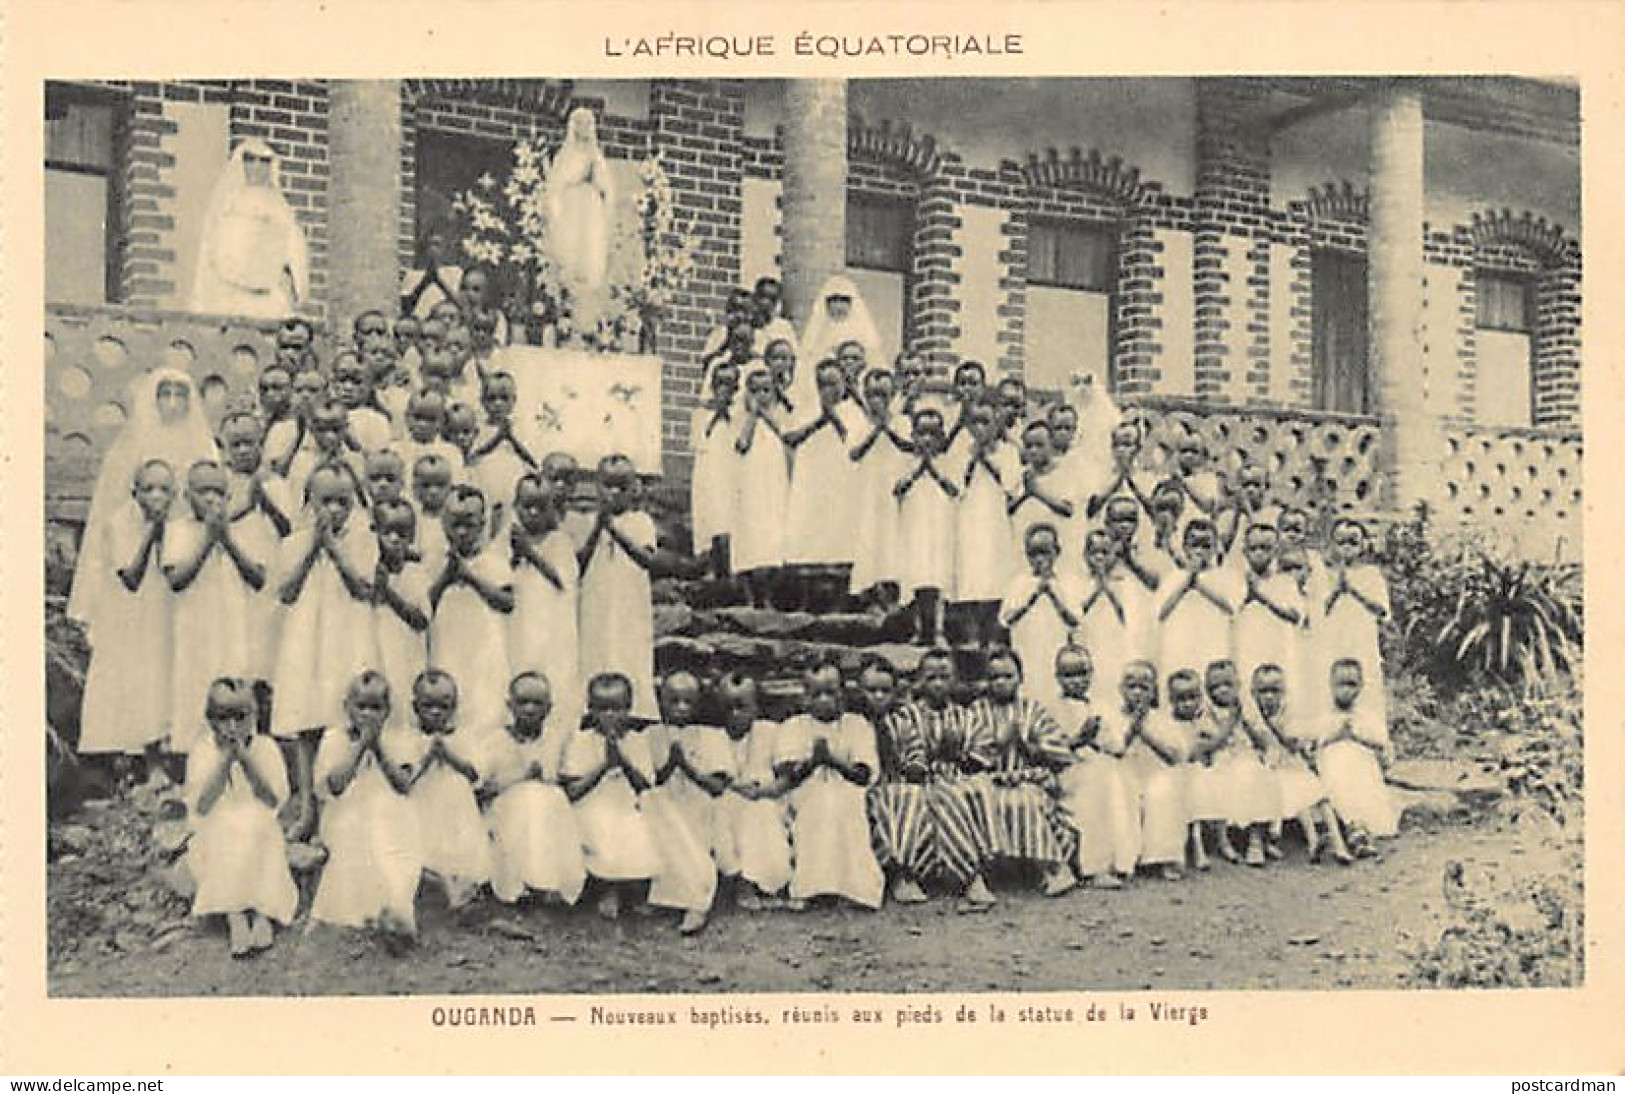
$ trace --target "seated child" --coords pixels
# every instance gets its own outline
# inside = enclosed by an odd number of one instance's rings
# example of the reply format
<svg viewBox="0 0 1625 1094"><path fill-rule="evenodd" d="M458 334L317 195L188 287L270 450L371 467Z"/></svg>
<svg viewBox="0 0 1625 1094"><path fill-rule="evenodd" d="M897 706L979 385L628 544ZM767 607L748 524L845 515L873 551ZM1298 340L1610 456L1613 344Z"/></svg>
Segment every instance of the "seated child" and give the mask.
<svg viewBox="0 0 1625 1094"><path fill-rule="evenodd" d="M634 893L638 883L654 877L660 866L659 857L641 802L642 794L654 785L655 769L645 720L633 717L633 683L622 673L598 673L587 683L587 710L580 729L570 737L563 759L562 784L571 804L581 837L587 874L603 883L598 905L599 915L612 920L618 918L624 897Z"/></svg>
<svg viewBox="0 0 1625 1094"><path fill-rule="evenodd" d="M321 842L329 851L310 913L312 921L378 929L394 947L408 942L415 934L415 898L422 871L421 825L405 795L412 776L411 766L387 757L380 742L391 707L389 687L382 674L367 670L352 681L345 704L346 720L326 728L316 762L316 776L325 803L321 815Z"/></svg>
<svg viewBox="0 0 1625 1094"><path fill-rule="evenodd" d="M991 776L990 813L991 851L997 858L1040 865L1044 870L1043 891L1046 896L1059 896L1075 887L1077 880L1070 867L1078 836L1058 807L1057 775L1074 762L1070 739L1044 705L1020 695L1023 670L1021 659L1014 651L1003 647L990 653L987 664L987 694L973 705L972 751ZM1051 674L1056 657L1050 656Z"/></svg>
<svg viewBox="0 0 1625 1094"><path fill-rule="evenodd" d="M1259 756L1260 730L1251 725L1242 708L1236 665L1229 661L1216 661L1208 665L1205 680L1209 708L1197 725L1191 757L1190 787L1193 863L1200 871L1208 868L1208 848L1212 844L1229 863L1240 859L1229 837L1229 827L1236 826L1248 832L1247 865L1264 866L1264 835L1269 824L1281 815L1278 782Z"/></svg>
<svg viewBox="0 0 1625 1094"><path fill-rule="evenodd" d="M1089 693L1094 676L1091 657L1086 648L1068 643L1056 655L1055 673L1062 693L1061 728L1071 734L1071 749L1076 760L1059 775L1059 805L1078 835L1076 862L1080 876L1093 888L1120 889L1134 872L1139 840L1131 792L1120 762L1125 746L1121 735L1126 726L1121 718L1104 719L1096 712Z"/></svg>
<svg viewBox="0 0 1625 1094"><path fill-rule="evenodd" d="M1364 700L1364 681L1361 662L1352 658L1340 658L1331 665L1331 729L1321 742L1316 754L1316 768L1327 789L1331 805L1345 826L1351 850L1361 858L1377 854L1371 839L1397 835L1399 815L1383 774L1393 755L1387 725L1377 704Z"/></svg>
<svg viewBox="0 0 1625 1094"><path fill-rule="evenodd" d="M412 686L414 725L402 724L385 731L384 752L394 761L409 765L411 773L406 796L420 827L419 843L423 868L439 881L453 910L465 906L491 875L490 836L474 792L482 778L473 758L487 742L472 740L458 722L459 688L452 676L437 668L428 668L417 677Z"/></svg>
<svg viewBox="0 0 1625 1094"><path fill-rule="evenodd" d="M1122 738L1125 746L1124 767L1139 824L1140 863L1158 868L1164 880L1180 880L1183 874L1188 817L1185 764L1189 746L1178 724L1155 709L1157 691L1156 668L1148 662L1138 661L1126 666L1122 682ZM1179 675L1178 711L1186 716L1180 721L1187 726L1201 710L1202 683L1193 671ZM1170 700L1174 698L1170 679Z"/></svg>
<svg viewBox="0 0 1625 1094"><path fill-rule="evenodd" d="M1276 776L1281 805L1281 819L1297 819L1303 832L1310 861L1318 861L1323 848L1329 847L1335 861L1346 866L1353 861L1344 841L1341 825L1329 802L1325 784L1309 762L1317 746L1314 738L1301 732L1286 711L1286 676L1280 666L1266 664L1255 670L1252 680L1253 699L1260 731L1267 736L1266 762ZM1322 825L1325 830L1324 841L1319 831ZM1281 857L1278 847L1272 857Z"/></svg>
<svg viewBox="0 0 1625 1094"><path fill-rule="evenodd" d="M286 925L293 919L299 895L290 872L276 812L288 796L286 770L274 740L255 731L256 713L252 686L246 681L221 677L208 688L205 717L210 731L196 743L188 759L186 798L192 831L187 854L188 867L197 885L191 913L199 916L223 914L228 924L232 956L241 958L273 944L273 921Z"/></svg>
<svg viewBox="0 0 1625 1094"><path fill-rule="evenodd" d="M732 673L721 680L718 690L724 725L732 752L732 775L725 793L717 800L714 851L719 875L735 880L735 901L744 910L759 910L767 906L786 906L779 895L791 884L792 868L788 815L783 788L773 771L779 725L759 718L758 690L754 679Z"/></svg>
<svg viewBox="0 0 1625 1094"><path fill-rule="evenodd" d="M788 788L794 868L790 888L792 900L837 896L859 907L878 909L884 896L885 879L871 845L864 793L879 772L873 727L862 715L841 710L842 682L838 663L830 659L816 662L804 673L804 713L781 724L777 745L774 770Z"/></svg>
<svg viewBox="0 0 1625 1094"><path fill-rule="evenodd" d="M553 709L551 690L543 674L525 670L513 679L508 692L509 719L504 739L489 750L486 781L482 789L492 845L492 890L500 901L514 904L530 890L573 906L586 882L580 837L571 806L559 782L565 736L574 729L550 719Z"/></svg>
<svg viewBox="0 0 1625 1094"><path fill-rule="evenodd" d="M737 772L733 748L724 729L693 723L701 693L698 679L688 671L673 672L660 685L661 722L649 730L656 767L655 786L643 795L642 803L660 860L649 890L649 904L681 911L680 933L694 934L705 928L715 897L718 873L713 847L717 823L717 802Z"/></svg>

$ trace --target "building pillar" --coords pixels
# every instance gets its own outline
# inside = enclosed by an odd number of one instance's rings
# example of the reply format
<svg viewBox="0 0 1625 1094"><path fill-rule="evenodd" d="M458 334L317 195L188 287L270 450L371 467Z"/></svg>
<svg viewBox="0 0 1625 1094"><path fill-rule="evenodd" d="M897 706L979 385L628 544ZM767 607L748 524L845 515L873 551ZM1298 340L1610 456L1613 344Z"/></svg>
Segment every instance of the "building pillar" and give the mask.
<svg viewBox="0 0 1625 1094"><path fill-rule="evenodd" d="M329 266L327 304L328 329L339 339L347 339L351 320L362 312L376 307L393 316L398 307L401 279L399 255L402 116L400 80L334 80L329 88Z"/></svg>
<svg viewBox="0 0 1625 1094"><path fill-rule="evenodd" d="M796 325L804 324L826 279L846 269L847 88L845 79L788 79L783 137L782 269L786 307Z"/></svg>
<svg viewBox="0 0 1625 1094"><path fill-rule="evenodd" d="M1423 348L1424 205L1424 117L1420 89L1396 82L1381 89L1371 104L1371 129L1368 302L1372 388L1381 422L1380 464L1385 486L1379 499L1384 508L1404 512L1430 495L1441 455L1439 424L1428 408Z"/></svg>

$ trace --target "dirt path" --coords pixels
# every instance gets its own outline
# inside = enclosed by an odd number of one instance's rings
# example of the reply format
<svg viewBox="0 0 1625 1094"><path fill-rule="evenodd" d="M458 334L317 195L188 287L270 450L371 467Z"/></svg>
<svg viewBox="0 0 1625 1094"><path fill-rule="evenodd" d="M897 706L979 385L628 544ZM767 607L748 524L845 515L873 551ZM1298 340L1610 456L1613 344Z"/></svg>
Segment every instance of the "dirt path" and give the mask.
<svg viewBox="0 0 1625 1094"><path fill-rule="evenodd" d="M437 902L425 902L420 945L405 958L390 957L366 935L322 927L289 931L270 952L248 963L231 960L220 929L188 926L155 949L114 955L86 950L52 959L51 993L60 996L162 996L446 993L847 992L1401 987L1410 946L1436 938L1445 921L1441 874L1450 861L1522 875L1552 868L1555 854L1532 835L1483 827L1432 824L1409 828L1383 859L1345 868L1309 865L1296 856L1263 872L1219 863L1212 872L1172 884L1143 879L1120 893L1081 891L1057 900L1010 891L988 915L959 916L942 900L918 907L888 907L878 914L819 908L800 914L722 912L698 938L680 938L667 917L626 917L614 925L601 922L589 908L508 910L488 903L456 920ZM60 883L53 864L53 908Z"/></svg>

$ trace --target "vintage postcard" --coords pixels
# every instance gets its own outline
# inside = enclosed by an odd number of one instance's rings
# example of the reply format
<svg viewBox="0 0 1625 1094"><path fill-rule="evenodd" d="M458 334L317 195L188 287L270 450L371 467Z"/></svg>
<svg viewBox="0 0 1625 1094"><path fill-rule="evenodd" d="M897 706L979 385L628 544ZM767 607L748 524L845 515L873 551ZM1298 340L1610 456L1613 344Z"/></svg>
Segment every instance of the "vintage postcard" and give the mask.
<svg viewBox="0 0 1625 1094"><path fill-rule="evenodd" d="M1619 685L1613 674L1619 320L1620 4L620 5L444 4L13 3L4 25L4 632L0 1070L14 1074L404 1072L1609 1072L1623 1068Z"/></svg>

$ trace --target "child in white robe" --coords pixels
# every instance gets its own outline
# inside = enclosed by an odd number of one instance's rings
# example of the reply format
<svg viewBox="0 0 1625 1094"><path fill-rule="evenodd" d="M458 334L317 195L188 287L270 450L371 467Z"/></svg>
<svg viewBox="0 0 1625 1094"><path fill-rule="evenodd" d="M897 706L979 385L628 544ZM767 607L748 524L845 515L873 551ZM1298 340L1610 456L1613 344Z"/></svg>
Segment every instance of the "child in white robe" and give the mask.
<svg viewBox="0 0 1625 1094"><path fill-rule="evenodd" d="M1331 710L1329 731L1320 742L1316 756L1316 768L1327 789L1331 805L1344 825L1350 849L1360 857L1377 854L1371 840L1397 835L1399 814L1383 774L1393 752L1385 719L1378 704L1369 700L1365 690L1362 662L1353 658L1339 658L1330 669Z"/></svg>
<svg viewBox="0 0 1625 1094"><path fill-rule="evenodd" d="M1087 487L1086 513L1091 519L1104 512L1115 499L1123 498L1133 503L1148 522L1150 517L1152 484L1148 475L1137 469L1142 447L1142 427L1131 421L1117 423L1111 430L1109 444L1109 462L1099 470L1097 481Z"/></svg>
<svg viewBox="0 0 1625 1094"><path fill-rule="evenodd" d="M289 495L308 504L310 478L318 467L336 468L350 480L358 503L365 507L363 458L359 451L348 447L347 411L340 403L328 402L315 407L310 416L309 445L298 452L287 474Z"/></svg>
<svg viewBox="0 0 1625 1094"><path fill-rule="evenodd" d="M392 705L387 681L378 672L366 671L352 681L345 704L346 719L324 731L314 770L323 799L320 834L328 855L309 915L314 922L378 929L393 946L407 943L415 934L415 899L422 871L421 824L405 795L412 775L411 766L387 754L381 742Z"/></svg>
<svg viewBox="0 0 1625 1094"><path fill-rule="evenodd" d="M400 454L393 447L366 454L363 466L364 487L370 507L405 499L407 491L407 467Z"/></svg>
<svg viewBox="0 0 1625 1094"><path fill-rule="evenodd" d="M653 649L654 643L650 572L656 560L656 529L652 518L638 507L638 481L631 461L623 455L612 455L599 462L601 501L595 525L577 555L581 566L579 632L581 677L585 679L602 672L623 673L633 685L633 713L646 719L655 715Z"/></svg>
<svg viewBox="0 0 1625 1094"><path fill-rule="evenodd" d="M574 727L555 718L551 690L545 677L535 671L522 671L513 679L508 694L510 716L503 739L490 750L482 794L492 843L492 891L501 902L514 903L531 890L573 906L585 885L585 864L573 810L559 782L565 739Z"/></svg>
<svg viewBox="0 0 1625 1094"><path fill-rule="evenodd" d="M718 576L723 572L721 564L728 556L728 540L735 521L733 510L737 503L740 455L735 448L737 416L742 413L735 406L741 376L739 365L726 361L712 372L709 400L694 409L691 419L690 436L693 464L690 487L693 547L696 554L709 552Z"/></svg>
<svg viewBox="0 0 1625 1094"><path fill-rule="evenodd" d="M735 501L728 529L732 571L744 575L753 603L758 607L766 606L776 571L784 565L786 554L785 520L789 483L788 460L779 413L774 409L774 382L767 366L753 363L745 375L744 414L734 444L738 457Z"/></svg>
<svg viewBox="0 0 1625 1094"><path fill-rule="evenodd" d="M490 533L493 537L503 535L511 515L508 510L517 483L523 475L537 471L540 466L538 459L515 434L513 416L517 395L517 384L511 373L493 370L484 379L481 389L481 405L486 421L469 455L469 471L473 481L491 501Z"/></svg>
<svg viewBox="0 0 1625 1094"><path fill-rule="evenodd" d="M908 469L911 445L907 438L909 424L894 411L895 381L891 371L875 368L863 378L865 418L850 454L856 473L856 506L852 572L849 584L850 591L862 594L897 578L901 532L899 504L892 487Z"/></svg>
<svg viewBox="0 0 1625 1094"><path fill-rule="evenodd" d="M1282 814L1278 780L1265 764L1261 750L1268 740L1246 714L1235 664L1219 660L1208 665L1204 679L1209 706L1198 726L1191 761L1192 846L1195 867L1206 870L1208 848L1213 845L1228 862L1241 860L1230 840L1229 827L1236 827L1247 833L1246 864L1259 868L1265 864L1264 839L1268 826Z"/></svg>
<svg viewBox="0 0 1625 1094"><path fill-rule="evenodd" d="M393 447L400 453L406 466L415 470L423 456L437 456L447 462L453 481L461 481L465 475L463 455L457 447L441 437L448 405L443 393L430 389L422 389L413 394L407 404L405 437L397 440Z"/></svg>
<svg viewBox="0 0 1625 1094"><path fill-rule="evenodd" d="M515 675L529 670L541 674L548 682L557 723L571 728L579 724L583 706L578 633L580 579L578 559L571 538L561 527L561 501L541 473L529 473L516 483L512 508L515 516L508 533L515 599L514 611L508 618L508 660Z"/></svg>
<svg viewBox="0 0 1625 1094"><path fill-rule="evenodd" d="M186 797L192 832L187 851L188 868L197 885L191 913L196 916L225 915L228 924L232 956L241 957L267 948L273 943L273 921L285 925L293 919L299 894L290 872L277 811L289 794L283 759L273 739L255 732L256 710L251 683L223 677L209 687L205 715L209 730L195 745L188 759Z"/></svg>
<svg viewBox="0 0 1625 1094"><path fill-rule="evenodd" d="M717 800L714 851L719 874L735 881L735 901L741 909L753 911L768 907L797 907L782 896L793 878L786 789L773 770L780 724L760 719L757 682L739 674L729 674L718 684L718 692L733 762L728 790Z"/></svg>
<svg viewBox="0 0 1625 1094"><path fill-rule="evenodd" d="M1215 531L1210 521L1199 519L1187 524L1183 544L1183 563L1163 576L1158 589L1155 615L1158 645L1157 665L1166 678L1181 670L1193 671L1200 682L1210 662L1232 660L1231 651L1232 622L1239 599L1234 588L1235 574L1215 567Z"/></svg>
<svg viewBox="0 0 1625 1094"><path fill-rule="evenodd" d="M429 668L419 675L412 686L413 724L396 724L384 732L385 755L412 768L406 796L418 823L423 868L443 885L449 905L455 910L466 905L491 875L490 833L478 805L475 789L483 780L475 756L483 758L491 743L474 738L458 723L459 689L453 678L439 668Z"/></svg>
<svg viewBox="0 0 1625 1094"><path fill-rule="evenodd" d="M262 439L262 454L269 469L273 452L277 455L285 454L282 449L273 450L270 446L273 436L281 437L285 442L295 434L286 431L296 429L296 417L293 405L293 373L279 364L271 363L261 370L256 380L256 412L265 430Z"/></svg>
<svg viewBox="0 0 1625 1094"><path fill-rule="evenodd" d="M1365 694L1361 702L1371 710L1373 720L1386 726L1385 676L1379 638L1390 612L1388 586L1379 567L1366 560L1370 540L1363 524L1351 518L1342 518L1332 527L1332 547L1318 589L1310 585L1314 664L1305 667L1320 694L1306 697L1315 709L1324 709L1331 698L1326 691L1330 668L1337 660L1352 659L1360 664Z"/></svg>
<svg viewBox="0 0 1625 1094"><path fill-rule="evenodd" d="M787 562L793 566L834 566L852 563L856 517L857 481L849 450L857 443L862 423L862 412L846 396L846 384L839 363L826 359L816 365L818 399L801 411L802 423L784 434L784 444L792 454L792 471L786 517L785 548Z"/></svg>
<svg viewBox="0 0 1625 1094"><path fill-rule="evenodd" d="M173 708L169 749L186 754L205 729L202 718L213 682L221 677L248 678L257 666L251 628L256 620L257 594L266 586L266 558L251 558L228 514L228 478L224 468L211 460L194 463L187 473L187 500L191 518L172 521L161 552L163 572L174 594L174 668L170 691Z"/></svg>
<svg viewBox="0 0 1625 1094"><path fill-rule="evenodd" d="M1090 696L1094 675L1090 653L1082 646L1067 644L1056 655L1055 674L1061 689L1061 706L1056 718L1071 737L1075 761L1058 775L1060 808L1080 836L1075 860L1079 876L1092 888L1120 889L1133 874L1140 844L1132 794L1122 766L1124 719L1101 719Z"/></svg>
<svg viewBox="0 0 1625 1094"><path fill-rule="evenodd" d="M479 418L473 402L452 401L448 403L442 430L442 439L456 451L464 469L458 481L470 485L476 485L473 467L475 443L479 433Z"/></svg>
<svg viewBox="0 0 1625 1094"><path fill-rule="evenodd" d="M1280 666L1268 664L1256 668L1252 680L1252 697L1259 730L1266 737L1265 762L1275 776L1280 797L1281 819L1297 819L1303 832L1310 861L1318 861L1323 848L1329 848L1334 860L1345 866L1353 861L1343 837L1342 827L1329 801L1326 786L1310 762L1318 743L1315 732L1287 710L1285 673ZM1267 844L1266 855L1281 857L1279 847L1272 854ZM1271 831L1270 839L1278 839L1277 832Z"/></svg>
<svg viewBox="0 0 1625 1094"><path fill-rule="evenodd" d="M658 851L640 800L656 777L646 720L632 716L633 686L624 673L595 674L587 684L587 710L579 730L572 734L565 750L561 774L565 794L570 798L581 838L587 874L603 883L597 907L600 915L612 920L618 917L624 900L634 894L638 883L654 877L660 866Z"/></svg>
<svg viewBox="0 0 1625 1094"><path fill-rule="evenodd" d="M919 644L934 645L941 630L943 596L955 590L955 536L960 488L952 479L945 458L946 438L942 413L933 408L916 410L912 423L914 454L911 469L893 484L893 493L900 501L900 527L899 582L904 599L913 599Z"/></svg>
<svg viewBox="0 0 1625 1094"><path fill-rule="evenodd" d="M680 933L691 936L705 927L714 902L719 877L714 852L717 799L724 793L734 771L733 750L722 728L693 723L700 696L699 679L685 670L668 675L660 684L661 722L648 730L656 769L655 785L643 795L642 804L657 851L658 865L649 890L649 904L681 911Z"/></svg>
<svg viewBox="0 0 1625 1094"><path fill-rule="evenodd" d="M500 733L506 715L505 694L512 677L508 662L508 621L515 608L514 582L507 542L486 539L487 512L485 499L476 487L456 486L442 516L448 551L442 568L431 574L427 597L432 609L428 637L428 664L452 675L461 696L458 725L476 766L483 761L483 749Z"/></svg>
<svg viewBox="0 0 1625 1094"><path fill-rule="evenodd" d="M1050 524L1056 531L1063 550L1077 551L1083 536L1082 504L1071 493L1071 488L1057 462L1049 424L1042 419L1026 423L1021 432L1021 460L1023 467L1020 479L1013 486L1007 508L1015 551L1024 550L1027 529L1038 523ZM1064 554L1057 569L1074 576L1079 568L1076 558Z"/></svg>
<svg viewBox="0 0 1625 1094"><path fill-rule="evenodd" d="M303 838L315 823L311 761L315 736L343 722L345 698L351 683L360 673L376 667L378 656L371 611L372 591L368 578L377 567L376 541L362 519L354 518L355 490L352 479L339 469L323 467L312 473L306 523L283 542L275 583L284 614L273 680L272 732L283 741L292 741L295 758L290 838Z"/></svg>
<svg viewBox="0 0 1625 1094"><path fill-rule="evenodd" d="M1233 639L1235 658L1240 678L1249 680L1260 665L1273 664L1283 667L1289 680L1302 679L1300 661L1304 646L1305 598L1294 578L1276 567L1281 544L1276 529L1270 524L1254 523L1246 528L1237 554L1242 592L1234 620Z"/></svg>
<svg viewBox="0 0 1625 1094"><path fill-rule="evenodd" d="M263 429L257 417L245 412L228 413L221 426L221 445L228 475L228 520L233 530L233 538L247 557L268 564L277 560L283 539L290 534L298 508L287 493L285 481L262 466ZM281 622L274 589L267 580L252 595L248 614L249 664L248 676L255 681L270 681Z"/></svg>
<svg viewBox="0 0 1625 1094"><path fill-rule="evenodd" d="M95 529L102 542L82 547L82 555L94 555L112 572L104 575L80 564L75 580L75 594L88 590L76 606L86 621L92 647L83 696L78 751L83 755L104 754L147 755L149 768L156 764L159 744L170 734L173 649L173 594L161 570L160 557L175 491L174 475L168 464L155 458L138 466L128 487L130 494L124 506L112 508ZM93 595L87 592L92 583L102 588Z"/></svg>
<svg viewBox="0 0 1625 1094"><path fill-rule="evenodd" d="M430 604L428 590L431 576L414 549L417 518L410 504L398 498L376 502L373 509L373 529L377 538L378 563L374 573L372 615L378 652L378 667L390 685L392 694L409 695L415 680L427 665ZM406 710L397 711L397 721L405 721Z"/></svg>
<svg viewBox="0 0 1625 1094"><path fill-rule="evenodd" d="M317 407L328 401L328 383L324 374L313 369L292 374L290 403L288 415L268 427L265 446L267 464L273 472L288 480L295 462L302 457L308 458L314 451L315 441L311 434L312 417ZM290 484L290 496L302 502L302 488L294 490Z"/></svg>
<svg viewBox="0 0 1625 1094"><path fill-rule="evenodd" d="M1123 770L1128 783L1139 828L1139 864L1157 868L1163 879L1173 881L1182 879L1189 813L1185 762L1190 748L1182 728L1191 718L1178 722L1156 709L1157 683L1156 668L1148 662L1139 661L1126 665L1121 685L1122 705L1109 720L1121 723L1121 729L1114 726L1108 731L1124 744ZM1192 716L1200 709L1201 681L1191 672L1180 676L1185 714Z"/></svg>
<svg viewBox="0 0 1625 1094"><path fill-rule="evenodd" d="M1105 694L1115 695L1124 668L1129 662L1146 658L1153 652L1149 640L1151 595L1139 578L1131 572L1121 556L1118 542L1108 531L1097 529L1088 533L1084 542L1084 575L1080 583L1078 640L1088 651L1093 664L1094 674Z"/></svg>
<svg viewBox="0 0 1625 1094"><path fill-rule="evenodd" d="M957 507L954 539L956 550L954 598L970 629L969 640L985 648L997 642L998 604L1021 569L1021 556L1014 541L1008 506L1022 481L1018 454L1001 436L997 409L993 398L982 398L968 408L967 433L971 443L963 448L964 462L953 469L963 489Z"/></svg>
<svg viewBox="0 0 1625 1094"><path fill-rule="evenodd" d="M815 663L804 673L804 712L782 724L776 746L775 771L788 787L794 869L790 885L792 900L837 896L861 908L878 909L884 896L885 880L872 846L866 807L866 790L878 776L879 762L872 725L862 715L841 710L842 681L839 666L833 659Z"/></svg>
<svg viewBox="0 0 1625 1094"><path fill-rule="evenodd" d="M418 515L417 552L431 575L438 575L444 567L449 550L444 528L445 507L455 483L452 466L440 455L428 454L419 457L412 471L412 492Z"/></svg>
<svg viewBox="0 0 1625 1094"><path fill-rule="evenodd" d="M1030 680L1026 682L1027 696L1055 717L1061 706L1060 688L1053 671L1058 653L1082 623L1077 613L1084 597L1078 584L1071 576L1056 572L1061 546L1055 527L1043 522L1028 527L1024 547L1029 572L1015 579L1008 587L1000 607L999 621L1010 631L1010 643L1024 664L1035 666Z"/></svg>
<svg viewBox="0 0 1625 1094"><path fill-rule="evenodd" d="M347 410L347 427L346 446L362 454L377 451L388 446L395 438L389 415L377 405L373 377L366 363L355 352L344 352L334 359L331 366L331 390L333 398Z"/></svg>

